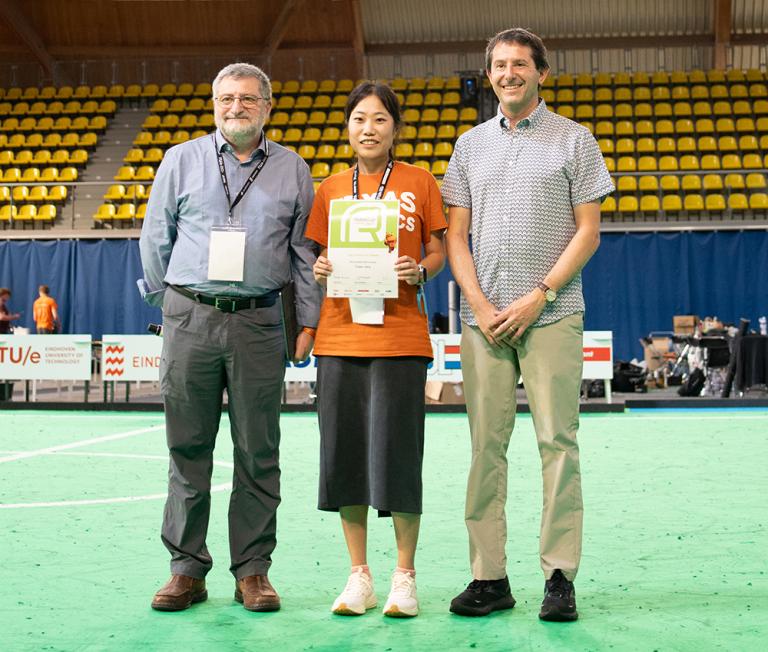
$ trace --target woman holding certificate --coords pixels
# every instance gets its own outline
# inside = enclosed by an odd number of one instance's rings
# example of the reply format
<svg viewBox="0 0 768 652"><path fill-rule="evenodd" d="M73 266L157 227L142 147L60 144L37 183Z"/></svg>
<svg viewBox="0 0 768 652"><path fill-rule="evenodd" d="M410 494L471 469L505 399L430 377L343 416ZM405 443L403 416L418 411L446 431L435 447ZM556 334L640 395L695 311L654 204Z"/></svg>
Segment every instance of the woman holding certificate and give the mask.
<svg viewBox="0 0 768 652"><path fill-rule="evenodd" d="M345 110L350 143L358 158L353 168L325 179L318 189L305 234L323 248L313 269L316 281L327 288L317 332L314 352L318 357L318 412L321 436L319 509L339 512L352 567L346 586L332 606L334 614L361 615L378 604L366 552L368 508L393 519L397 549L397 562L383 614L402 618L418 614L414 560L422 508L422 469L426 370L432 355L422 285L442 270L445 258L443 233L447 225L437 183L428 171L393 159L393 144L402 122L396 94L386 85L366 81L351 92Z"/></svg>

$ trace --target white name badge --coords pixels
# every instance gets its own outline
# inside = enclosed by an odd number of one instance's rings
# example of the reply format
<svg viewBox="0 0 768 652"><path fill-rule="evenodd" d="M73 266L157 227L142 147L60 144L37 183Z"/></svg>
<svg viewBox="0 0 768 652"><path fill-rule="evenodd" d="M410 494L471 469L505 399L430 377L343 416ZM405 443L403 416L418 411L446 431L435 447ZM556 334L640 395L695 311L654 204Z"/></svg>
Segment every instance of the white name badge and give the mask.
<svg viewBox="0 0 768 652"><path fill-rule="evenodd" d="M381 325L384 321L384 298L368 298L350 297L349 300L353 323L376 325Z"/></svg>
<svg viewBox="0 0 768 652"><path fill-rule="evenodd" d="M211 228L209 253L208 280L215 281L233 281L242 282L244 278L244 262L246 238L246 228L226 225L227 226L215 226Z"/></svg>

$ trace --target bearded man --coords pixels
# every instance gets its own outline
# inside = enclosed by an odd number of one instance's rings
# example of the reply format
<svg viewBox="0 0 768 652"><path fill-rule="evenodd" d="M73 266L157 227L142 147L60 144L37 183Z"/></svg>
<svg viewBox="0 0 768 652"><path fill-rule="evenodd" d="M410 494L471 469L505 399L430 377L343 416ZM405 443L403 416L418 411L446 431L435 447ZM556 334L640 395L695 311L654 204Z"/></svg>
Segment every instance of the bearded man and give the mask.
<svg viewBox="0 0 768 652"><path fill-rule="evenodd" d="M276 511L280 501L278 450L280 437L279 418L286 353L278 291L293 279L300 330L295 343L295 361L305 360L312 348L321 295L311 273L317 251L304 236L305 224L314 196L308 165L295 153L266 139L262 129L271 111L271 84L262 70L247 63L234 63L221 70L212 83L216 132L168 149L156 173L140 240L144 278L138 282L146 301L163 309L163 345L160 374L170 461L168 494L162 526L162 540L171 555L171 580L156 593L151 606L160 611L179 611L208 598L204 580L213 563L206 545L214 448L226 388L231 435L234 446L234 475L229 510L230 569L236 580L235 599L251 611L279 610L281 600L267 578L276 541Z"/></svg>

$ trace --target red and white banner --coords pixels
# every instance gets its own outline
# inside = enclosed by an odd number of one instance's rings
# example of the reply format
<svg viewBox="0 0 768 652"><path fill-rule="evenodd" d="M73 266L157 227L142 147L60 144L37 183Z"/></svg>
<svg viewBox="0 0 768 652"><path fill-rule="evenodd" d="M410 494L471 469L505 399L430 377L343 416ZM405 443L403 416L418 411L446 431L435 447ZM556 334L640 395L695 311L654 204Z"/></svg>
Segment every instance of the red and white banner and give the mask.
<svg viewBox="0 0 768 652"><path fill-rule="evenodd" d="M91 335L2 335L0 339L0 378L8 380L91 380Z"/></svg>
<svg viewBox="0 0 768 652"><path fill-rule="evenodd" d="M431 334L431 340L434 359L428 368L427 380L453 383L462 382L462 377L460 353L461 334ZM612 379L613 373L612 350L612 331L585 331L583 335L584 357L582 379ZM307 361L299 365L288 364L286 371L285 381L315 381L317 361L313 355Z"/></svg>
<svg viewBox="0 0 768 652"><path fill-rule="evenodd" d="M154 335L128 335L106 334L102 338L102 359L101 372L103 381L159 381L159 369L162 346L162 338Z"/></svg>

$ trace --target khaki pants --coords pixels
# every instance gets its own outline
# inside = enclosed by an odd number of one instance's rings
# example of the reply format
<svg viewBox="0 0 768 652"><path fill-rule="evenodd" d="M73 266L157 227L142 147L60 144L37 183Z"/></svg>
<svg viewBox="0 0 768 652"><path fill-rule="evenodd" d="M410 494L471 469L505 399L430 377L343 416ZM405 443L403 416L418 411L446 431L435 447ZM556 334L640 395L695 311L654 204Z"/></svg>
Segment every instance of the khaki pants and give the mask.
<svg viewBox="0 0 768 652"><path fill-rule="evenodd" d="M472 442L472 460L468 483L465 517L470 539L470 560L474 579L500 579L506 575L506 546L507 450L515 419L517 380L522 373L536 433L542 464L543 486L543 506L540 535L540 554L541 566L547 580L558 567L572 582L577 573L581 552L583 514L578 451L576 436L579 424L579 397L583 355L582 351L583 315L579 312L547 326L529 329L515 346L492 347L478 328L464 325L461 343L462 370Z"/></svg>

